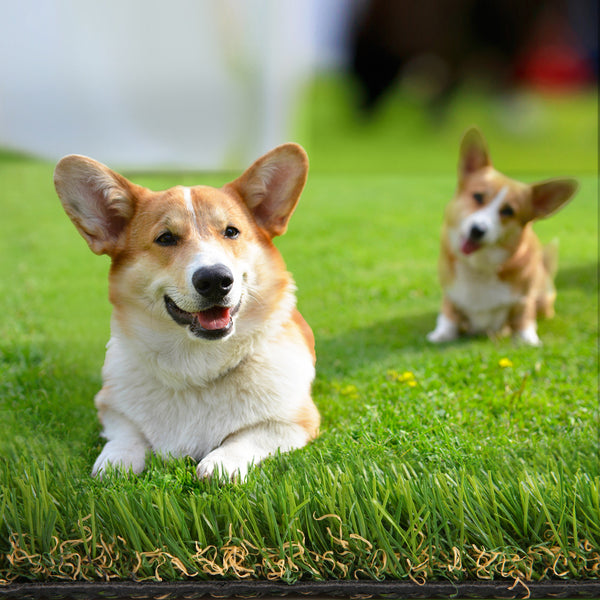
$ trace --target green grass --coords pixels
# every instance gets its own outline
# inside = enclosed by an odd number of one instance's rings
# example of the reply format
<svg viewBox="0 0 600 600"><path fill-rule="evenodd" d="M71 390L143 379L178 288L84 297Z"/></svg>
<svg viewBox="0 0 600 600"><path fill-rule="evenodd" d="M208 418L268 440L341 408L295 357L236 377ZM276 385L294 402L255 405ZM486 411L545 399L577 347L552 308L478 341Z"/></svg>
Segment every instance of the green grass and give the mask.
<svg viewBox="0 0 600 600"><path fill-rule="evenodd" d="M93 256L64 214L52 187L52 165L9 155L0 155L0 202L3 210L0 250L0 581L96 579L277 578L287 581L351 578L424 580L598 578L600 566L600 485L598 411L597 199L595 97L539 100L551 118L527 143L510 136L487 113L481 98L461 96L437 134L410 102L399 98L387 105L375 124L353 124L338 82L321 82L314 88L315 102L305 116L312 134L304 139L313 163L308 185L286 236L277 241L298 285L299 306L316 333L318 368L313 394L323 416L321 436L307 448L266 460L242 486L197 480L191 459L166 463L154 457L144 475L93 480L88 473L102 444L92 399L98 389L110 314L106 285L108 260ZM434 325L440 294L435 273L442 208L452 194L459 132L480 119L499 168L528 181L561 174L578 176L582 189L566 209L536 228L543 241L560 238L557 317L540 323L541 348L516 347L509 339L469 339L438 348L425 343L425 335ZM220 185L229 178L223 174L133 175L135 182L159 189L180 183ZM418 124L404 122L412 113L420 115Z"/></svg>

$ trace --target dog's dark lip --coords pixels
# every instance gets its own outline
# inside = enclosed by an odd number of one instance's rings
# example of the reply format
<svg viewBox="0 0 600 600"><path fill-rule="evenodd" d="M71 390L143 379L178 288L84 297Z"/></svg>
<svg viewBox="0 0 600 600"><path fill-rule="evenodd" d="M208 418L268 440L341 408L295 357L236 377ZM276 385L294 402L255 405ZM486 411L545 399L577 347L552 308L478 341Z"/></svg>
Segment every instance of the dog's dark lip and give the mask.
<svg viewBox="0 0 600 600"><path fill-rule="evenodd" d="M212 340L220 339L231 333L233 326L233 317L239 309L241 304L241 298L239 303L230 310L230 318L228 323L225 327L217 329L206 329L200 325L197 318L194 313L187 312L182 309L166 294L164 300L167 312L176 323L183 326L189 326L191 332L197 337ZM209 310L213 308L220 308L217 304L204 310ZM220 307L225 309L226 307Z"/></svg>

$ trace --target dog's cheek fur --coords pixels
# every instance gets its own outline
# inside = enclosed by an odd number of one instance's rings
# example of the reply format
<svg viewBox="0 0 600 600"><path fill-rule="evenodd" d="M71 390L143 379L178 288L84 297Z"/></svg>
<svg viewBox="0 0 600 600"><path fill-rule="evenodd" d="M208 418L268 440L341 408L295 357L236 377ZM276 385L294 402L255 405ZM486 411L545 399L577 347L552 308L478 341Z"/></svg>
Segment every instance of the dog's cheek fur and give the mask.
<svg viewBox="0 0 600 600"><path fill-rule="evenodd" d="M251 245L247 250L246 260L248 265L246 272L244 308L244 321L251 323L258 323L263 322L284 303L285 295L293 291L291 275L287 272L282 257L272 242L265 236L259 236L259 247L253 249Z"/></svg>
<svg viewBox="0 0 600 600"><path fill-rule="evenodd" d="M442 250L454 255L460 253L461 235L461 223L467 218L471 211L469 205L469 201L464 194L460 194L453 199L446 207L443 229L442 230Z"/></svg>
<svg viewBox="0 0 600 600"><path fill-rule="evenodd" d="M498 240L498 245L504 248L512 253L520 245L523 233L523 226L515 219L511 219L502 224L502 230Z"/></svg>
<svg viewBox="0 0 600 600"><path fill-rule="evenodd" d="M133 311L158 317L164 310L162 298L155 290L170 281L162 275L161 269L157 267L156 262L146 255L136 257L134 261L121 262L117 268L111 268L109 279L109 298L114 310L114 317L118 320L123 331L128 332L131 321L129 315Z"/></svg>
<svg viewBox="0 0 600 600"><path fill-rule="evenodd" d="M109 298L123 329L126 330L129 321L126 315L132 310L147 314L157 318L164 316L167 323L171 324L164 307L163 297L167 288L185 290L187 286L185 269L178 267L179 261L186 261L185 253L170 252L166 249L144 243L138 245L138 250L118 257L112 264L109 275Z"/></svg>
<svg viewBox="0 0 600 600"><path fill-rule="evenodd" d="M467 203L468 202L464 194L460 194L453 199L446 207L444 223L450 229L458 229L463 220L468 216L470 212Z"/></svg>

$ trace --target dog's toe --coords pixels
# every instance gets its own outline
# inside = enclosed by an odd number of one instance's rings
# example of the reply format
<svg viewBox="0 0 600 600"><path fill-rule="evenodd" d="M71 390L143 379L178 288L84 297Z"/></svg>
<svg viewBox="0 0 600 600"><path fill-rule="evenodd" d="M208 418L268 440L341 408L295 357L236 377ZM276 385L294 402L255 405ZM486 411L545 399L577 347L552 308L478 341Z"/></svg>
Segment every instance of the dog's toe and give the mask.
<svg viewBox="0 0 600 600"><path fill-rule="evenodd" d="M427 334L427 340L433 343L439 343L451 341L458 337L458 326L441 312L438 316L436 326L434 330Z"/></svg>
<svg viewBox="0 0 600 600"><path fill-rule="evenodd" d="M530 346L538 347L542 345L541 341L537 334L535 326L529 326L521 330L516 333L516 337L518 341Z"/></svg>
<svg viewBox="0 0 600 600"><path fill-rule="evenodd" d="M107 443L95 462L92 471L92 476L102 478L105 472L111 467L124 472L131 471L136 474L141 473L145 467L145 458L146 448L141 445L124 446L113 441Z"/></svg>
<svg viewBox="0 0 600 600"><path fill-rule="evenodd" d="M426 338L429 342L434 343L441 343L451 341L457 338L457 336L454 331L441 330L437 329L427 334Z"/></svg>
<svg viewBox="0 0 600 600"><path fill-rule="evenodd" d="M242 457L230 454L221 449L216 449L210 453L203 459L199 463L196 470L197 475L199 479L216 477L224 480L228 479L234 482L240 482L244 481L248 473L249 463L247 457Z"/></svg>
<svg viewBox="0 0 600 600"><path fill-rule="evenodd" d="M426 338L429 342L436 343L442 342L443 340L442 336L440 336L437 330L434 330L427 334Z"/></svg>

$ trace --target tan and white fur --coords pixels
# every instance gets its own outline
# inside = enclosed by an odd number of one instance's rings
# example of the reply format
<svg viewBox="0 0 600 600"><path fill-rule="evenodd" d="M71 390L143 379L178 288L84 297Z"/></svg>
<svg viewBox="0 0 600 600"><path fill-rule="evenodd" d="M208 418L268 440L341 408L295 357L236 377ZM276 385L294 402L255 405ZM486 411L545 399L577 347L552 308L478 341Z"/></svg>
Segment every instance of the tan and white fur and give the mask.
<svg viewBox="0 0 600 600"><path fill-rule="evenodd" d="M553 280L557 262L555 246L542 247L532 228L532 222L553 214L571 199L578 186L573 179L553 179L529 185L509 178L493 168L484 137L473 127L463 137L460 150L457 191L446 209L442 232L439 273L444 295L441 309L435 329L427 335L430 342L438 343L456 339L461 333L494 335L510 330L517 339L532 346L540 345L537 329L537 316L551 317L554 313L555 290Z"/></svg>
<svg viewBox="0 0 600 600"><path fill-rule="evenodd" d="M235 180L219 189L207 186L175 187L158 193L137 185L90 158L73 154L62 159L55 169L55 187L65 210L94 253L110 255L109 297L113 307L110 336L103 371L103 387L94 399L107 441L93 467L93 475L100 475L110 466L139 473L145 468L147 452L176 457L187 455L198 460L198 477L223 474L243 480L250 466L273 453L301 447L318 434L319 414L310 396L315 361L313 333L295 307L295 285L271 239L284 233L306 181L309 161L302 147L287 143L264 155Z"/></svg>

